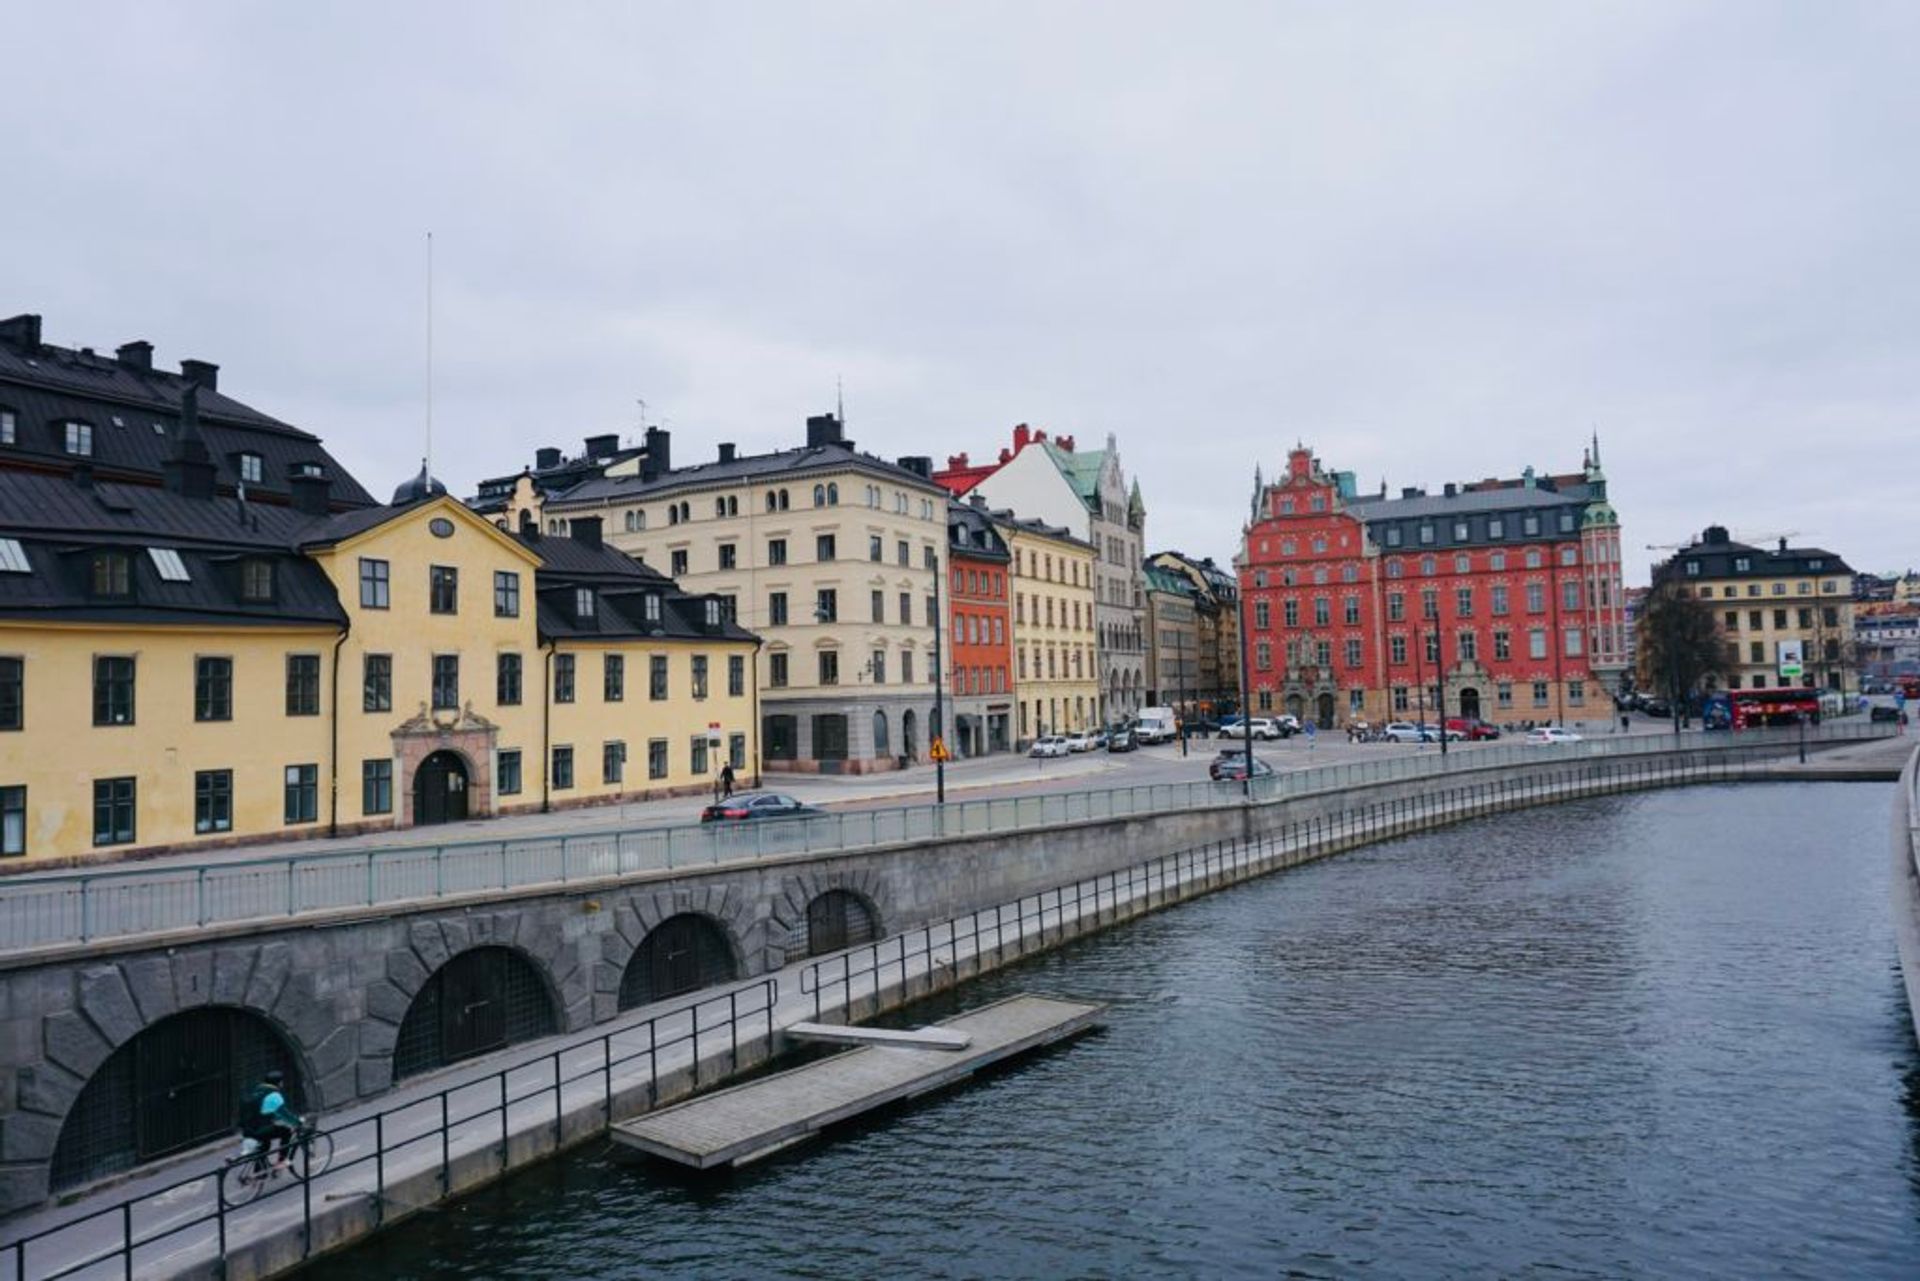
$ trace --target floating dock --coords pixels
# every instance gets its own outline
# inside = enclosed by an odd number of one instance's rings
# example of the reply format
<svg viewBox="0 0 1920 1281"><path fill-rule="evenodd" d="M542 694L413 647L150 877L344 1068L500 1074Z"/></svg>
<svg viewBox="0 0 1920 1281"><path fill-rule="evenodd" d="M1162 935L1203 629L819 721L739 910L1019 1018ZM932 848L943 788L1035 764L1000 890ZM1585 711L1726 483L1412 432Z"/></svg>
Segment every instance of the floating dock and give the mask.
<svg viewBox="0 0 1920 1281"><path fill-rule="evenodd" d="M611 1127L611 1137L619 1146L700 1169L745 1163L805 1139L825 1127L885 1105L936 1090L992 1064L1091 1029L1101 1021L1105 1005L1021 993L933 1026L966 1037L966 1046L870 1044L663 1109Z"/></svg>

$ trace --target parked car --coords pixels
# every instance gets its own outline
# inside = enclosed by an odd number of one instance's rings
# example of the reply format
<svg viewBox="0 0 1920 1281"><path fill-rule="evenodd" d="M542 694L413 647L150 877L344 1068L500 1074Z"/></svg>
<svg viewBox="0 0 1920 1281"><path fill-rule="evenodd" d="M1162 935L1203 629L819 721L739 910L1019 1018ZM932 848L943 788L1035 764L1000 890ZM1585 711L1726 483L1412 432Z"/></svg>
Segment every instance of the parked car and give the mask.
<svg viewBox="0 0 1920 1281"><path fill-rule="evenodd" d="M1081 730L1065 736L1068 751L1075 754L1089 752L1093 746L1091 736Z"/></svg>
<svg viewBox="0 0 1920 1281"><path fill-rule="evenodd" d="M1219 737L1226 737L1239 735L1245 717L1236 714L1220 718L1215 729Z"/></svg>
<svg viewBox="0 0 1920 1281"><path fill-rule="evenodd" d="M770 792L750 792L738 794L704 808L700 817L700 822L745 821L812 817L821 815L825 812L817 807L805 804L788 795Z"/></svg>
<svg viewBox="0 0 1920 1281"><path fill-rule="evenodd" d="M1523 741L1531 745L1545 745L1583 741L1582 736L1576 732L1555 726L1540 726L1528 731Z"/></svg>
<svg viewBox="0 0 1920 1281"><path fill-rule="evenodd" d="M1103 750L1107 747L1110 737L1110 731L1102 729L1089 734L1090 750L1097 751Z"/></svg>
<svg viewBox="0 0 1920 1281"><path fill-rule="evenodd" d="M1292 714L1284 714L1272 719L1280 738L1290 737L1303 731L1303 726L1298 717Z"/></svg>
<svg viewBox="0 0 1920 1281"><path fill-rule="evenodd" d="M1049 735L1036 739L1030 747L1028 755L1033 758L1064 757L1070 754L1066 737Z"/></svg>
<svg viewBox="0 0 1920 1281"><path fill-rule="evenodd" d="M1672 714L1672 708L1670 703L1667 699L1653 697L1639 699L1638 709L1645 715L1657 718L1670 718Z"/></svg>
<svg viewBox="0 0 1920 1281"><path fill-rule="evenodd" d="M1450 734L1455 733L1470 741L1492 740L1501 737L1498 727L1477 718L1449 718L1445 723Z"/></svg>
<svg viewBox="0 0 1920 1281"><path fill-rule="evenodd" d="M1137 749L1138 745L1131 729L1123 727L1107 732L1106 750L1111 753L1131 752Z"/></svg>
<svg viewBox="0 0 1920 1281"><path fill-rule="evenodd" d="M1136 738L1143 744L1171 742L1177 734L1178 719L1171 707L1142 707L1135 723Z"/></svg>
<svg viewBox="0 0 1920 1281"><path fill-rule="evenodd" d="M1384 728L1382 732L1386 740L1394 742L1419 743L1432 741L1430 728L1408 722L1389 722Z"/></svg>
<svg viewBox="0 0 1920 1281"><path fill-rule="evenodd" d="M1423 741L1432 742L1438 742L1443 732L1447 741L1452 742L1462 741L1465 737L1465 732L1450 726L1443 731L1438 723L1420 722L1417 727L1425 736Z"/></svg>
<svg viewBox="0 0 1920 1281"><path fill-rule="evenodd" d="M1240 782L1248 777L1248 761L1244 753L1232 754L1222 754L1209 764L1209 777L1215 782ZM1252 778L1270 777L1274 771L1266 761L1256 758L1252 762Z"/></svg>

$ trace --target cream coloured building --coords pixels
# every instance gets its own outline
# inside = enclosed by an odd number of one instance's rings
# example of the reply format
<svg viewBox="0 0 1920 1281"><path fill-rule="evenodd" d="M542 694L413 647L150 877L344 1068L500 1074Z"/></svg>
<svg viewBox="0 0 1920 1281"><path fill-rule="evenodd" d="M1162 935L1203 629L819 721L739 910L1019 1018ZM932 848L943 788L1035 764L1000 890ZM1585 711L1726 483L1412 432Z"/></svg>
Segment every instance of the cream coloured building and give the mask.
<svg viewBox="0 0 1920 1281"><path fill-rule="evenodd" d="M1013 632L1018 741L1023 744L1041 735L1096 729L1101 725L1100 682L1093 546L1062 528L1000 510L990 514L1008 544L1012 556Z"/></svg>
<svg viewBox="0 0 1920 1281"><path fill-rule="evenodd" d="M926 459L908 459L900 466L856 451L833 416L809 418L806 446L748 456L723 443L709 462L674 465L668 432L652 430L639 472L596 477L562 491L542 494L529 478L507 501L505 520L533 523L553 536L585 516L603 520L608 543L695 592L718 597L729 617L764 640L756 672L765 770L866 773L925 758L932 736L938 579L945 563L947 493L931 481Z"/></svg>

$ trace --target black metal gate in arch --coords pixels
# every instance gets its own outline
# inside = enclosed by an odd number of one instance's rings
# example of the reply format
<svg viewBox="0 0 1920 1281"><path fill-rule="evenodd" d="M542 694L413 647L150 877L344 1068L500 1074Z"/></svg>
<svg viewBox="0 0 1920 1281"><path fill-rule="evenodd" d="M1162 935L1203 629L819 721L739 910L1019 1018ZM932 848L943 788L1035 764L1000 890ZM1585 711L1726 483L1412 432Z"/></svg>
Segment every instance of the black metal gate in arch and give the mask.
<svg viewBox="0 0 1920 1281"><path fill-rule="evenodd" d="M395 1046L394 1075L396 1080L557 1031L557 1018L549 991L529 960L509 948L488 946L464 951L434 973L415 997L403 1021Z"/></svg>
<svg viewBox="0 0 1920 1281"><path fill-rule="evenodd" d="M684 913L667 918L647 934L630 959L623 974L618 1007L625 1010L737 979L738 968L731 948L718 925L698 913Z"/></svg>
<svg viewBox="0 0 1920 1281"><path fill-rule="evenodd" d="M815 897L808 905L808 955L817 956L874 941L881 935L874 913L859 896L844 890L829 890Z"/></svg>

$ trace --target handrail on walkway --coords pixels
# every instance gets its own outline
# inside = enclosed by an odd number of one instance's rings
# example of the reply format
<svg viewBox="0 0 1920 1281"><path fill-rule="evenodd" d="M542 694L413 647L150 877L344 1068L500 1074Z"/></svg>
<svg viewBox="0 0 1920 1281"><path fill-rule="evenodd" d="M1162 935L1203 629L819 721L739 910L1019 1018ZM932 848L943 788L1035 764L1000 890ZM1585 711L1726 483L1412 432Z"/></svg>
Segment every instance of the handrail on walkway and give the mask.
<svg viewBox="0 0 1920 1281"><path fill-rule="evenodd" d="M616 1069L647 1058L647 1109L657 1106L660 1093L660 1053L688 1044L693 1088L700 1086L700 1038L721 1032L718 1022L702 1028L702 1010L725 1005L730 1072L739 1070L741 1019L763 1019L770 1048L779 989L778 976L770 976L595 1037L586 1038L319 1133L334 1136L336 1154L371 1134L372 1149L338 1161L315 1177L281 1182L244 1207L228 1207L221 1189L226 1170L242 1158L235 1158L214 1169L41 1230L0 1247L0 1259L11 1255L13 1281L55 1281L118 1259L127 1278L138 1275L137 1252L212 1224L218 1260L226 1258L233 1221L261 1214L275 1199L299 1194L303 1260L312 1252L315 1184L332 1184L340 1174L372 1163L374 1170L372 1205L376 1226L387 1217L388 1162L399 1151L438 1140L439 1197L450 1194L454 1157L453 1129L499 1114L499 1134L493 1145L502 1174L509 1168L509 1109L552 1094L552 1151L564 1144L566 1087L598 1077L605 1123L613 1123ZM107 1221L117 1221L118 1238L85 1257L53 1268L33 1268L32 1247ZM200 1184L213 1206L180 1221L169 1221L143 1235L135 1226L136 1207L160 1205L173 1209L173 1200ZM598 1061L578 1070L567 1067L564 1058L598 1047ZM480 1107L456 1114L455 1097L477 1093L489 1096ZM662 1024L686 1019L686 1029L662 1035ZM532 1076L523 1090L510 1081L517 1073ZM628 1046L643 1038L644 1046L616 1051L616 1041ZM741 997L756 995L760 1001L742 1008Z"/></svg>
<svg viewBox="0 0 1920 1281"><path fill-rule="evenodd" d="M206 863L123 867L0 882L0 954L243 923L606 879L678 868L719 866L782 856L1041 829L1071 823L1239 804L1241 786L1194 780L832 813L804 820L646 828ZM1592 759L1800 740L1798 730L1784 729L1669 738L1652 735L1617 736L1542 748L1521 744L1484 745L1446 757L1431 748L1365 761L1292 770L1254 780L1254 798L1263 801L1380 783L1537 762L1549 751L1558 759ZM1897 727L1848 721L1805 728L1805 742L1825 745L1883 738Z"/></svg>

